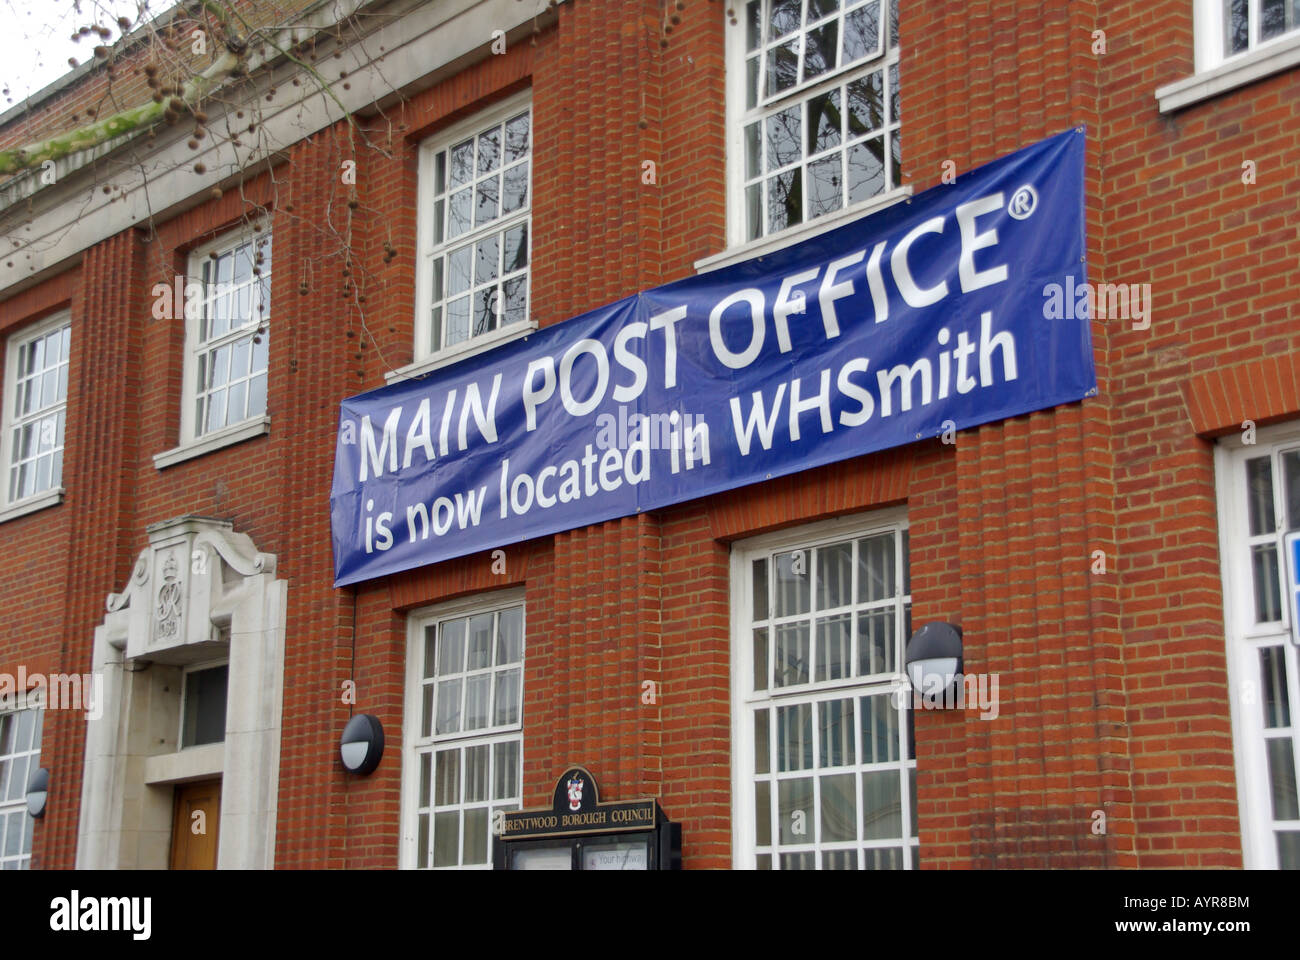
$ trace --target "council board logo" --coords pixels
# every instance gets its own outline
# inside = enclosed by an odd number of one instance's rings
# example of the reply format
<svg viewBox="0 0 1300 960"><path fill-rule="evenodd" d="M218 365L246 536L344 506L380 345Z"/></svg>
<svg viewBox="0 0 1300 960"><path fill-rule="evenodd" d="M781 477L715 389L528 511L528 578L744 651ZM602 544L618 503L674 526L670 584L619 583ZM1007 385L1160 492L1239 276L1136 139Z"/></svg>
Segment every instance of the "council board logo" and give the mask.
<svg viewBox="0 0 1300 960"><path fill-rule="evenodd" d="M585 784L583 779L578 775L567 781L567 793L569 800L569 809L572 811L578 811L581 806L583 792Z"/></svg>

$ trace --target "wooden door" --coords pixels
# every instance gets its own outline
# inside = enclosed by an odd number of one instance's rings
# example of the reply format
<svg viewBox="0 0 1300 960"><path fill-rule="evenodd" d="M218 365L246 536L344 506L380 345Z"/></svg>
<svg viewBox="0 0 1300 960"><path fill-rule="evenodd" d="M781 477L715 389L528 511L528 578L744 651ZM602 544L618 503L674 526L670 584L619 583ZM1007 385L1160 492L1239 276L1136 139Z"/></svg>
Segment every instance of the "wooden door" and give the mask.
<svg viewBox="0 0 1300 960"><path fill-rule="evenodd" d="M205 781L178 785L175 789L175 803L170 868L176 870L216 869L220 805L221 779Z"/></svg>

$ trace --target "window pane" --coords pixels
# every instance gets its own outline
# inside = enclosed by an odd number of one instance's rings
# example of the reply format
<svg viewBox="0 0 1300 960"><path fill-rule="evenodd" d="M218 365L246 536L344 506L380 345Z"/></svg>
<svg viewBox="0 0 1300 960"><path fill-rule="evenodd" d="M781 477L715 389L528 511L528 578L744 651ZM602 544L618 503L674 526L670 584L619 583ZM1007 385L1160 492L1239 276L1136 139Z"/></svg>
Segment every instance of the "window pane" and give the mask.
<svg viewBox="0 0 1300 960"><path fill-rule="evenodd" d="M505 163L509 165L527 154L529 150L530 136L530 118L527 112L508 121L505 125Z"/></svg>
<svg viewBox="0 0 1300 960"><path fill-rule="evenodd" d="M216 668L193 671L185 675L184 710L181 743L182 747L222 742L225 738L228 677L228 666L224 665Z"/></svg>
<svg viewBox="0 0 1300 960"><path fill-rule="evenodd" d="M503 273L508 274L525 268L528 264L528 224L524 223L511 228L505 232L504 256L503 261Z"/></svg>
<svg viewBox="0 0 1300 960"><path fill-rule="evenodd" d="M755 822L756 846L767 846L771 844L771 786L769 781L763 780L755 783Z"/></svg>
<svg viewBox="0 0 1300 960"><path fill-rule="evenodd" d="M778 687L809 683L809 627L806 622L790 623L775 627L775 668L774 685Z"/></svg>
<svg viewBox="0 0 1300 960"><path fill-rule="evenodd" d="M429 684L424 686L422 693L422 718L421 737L426 738L432 735L433 715L434 685Z"/></svg>
<svg viewBox="0 0 1300 960"><path fill-rule="evenodd" d="M769 170L775 170L796 162L801 158L801 107L794 106L768 117L765 124L767 165Z"/></svg>
<svg viewBox="0 0 1300 960"><path fill-rule="evenodd" d="M267 373L262 372L252 378L248 383L248 408L247 412L249 417L265 415L267 408Z"/></svg>
<svg viewBox="0 0 1300 960"><path fill-rule="evenodd" d="M1278 868L1284 870L1295 870L1300 869L1300 831L1277 831Z"/></svg>
<svg viewBox="0 0 1300 960"><path fill-rule="evenodd" d="M768 613L767 558L763 557L753 561L752 568L753 616L754 621L762 621L767 619Z"/></svg>
<svg viewBox="0 0 1300 960"><path fill-rule="evenodd" d="M470 334L470 297L463 297L453 301L447 305L446 319L447 323L446 346L450 346L468 339Z"/></svg>
<svg viewBox="0 0 1300 960"><path fill-rule="evenodd" d="M867 870L897 870L902 869L902 850L898 848L872 848L864 851L865 865Z"/></svg>
<svg viewBox="0 0 1300 960"><path fill-rule="evenodd" d="M855 779L852 774L821 777L820 783L820 841L825 842L853 841L857 839L857 808Z"/></svg>
<svg viewBox="0 0 1300 960"><path fill-rule="evenodd" d="M804 703L777 708L777 767L780 772L813 768L812 734L812 704Z"/></svg>
<svg viewBox="0 0 1300 960"><path fill-rule="evenodd" d="M809 155L814 155L839 145L841 141L841 130L840 89L836 88L812 98L808 101L808 139L807 150Z"/></svg>
<svg viewBox="0 0 1300 960"><path fill-rule="evenodd" d="M754 717L755 748L755 773L760 774L768 774L770 769L769 710L763 709L755 712Z"/></svg>
<svg viewBox="0 0 1300 960"><path fill-rule="evenodd" d="M504 173L502 200L502 213L510 213L523 208L528 203L529 164L525 162L509 169Z"/></svg>
<svg viewBox="0 0 1300 960"><path fill-rule="evenodd" d="M1281 601L1278 574L1278 561L1276 548L1270 543L1252 545L1251 555L1256 617L1257 622L1273 622L1281 619Z"/></svg>
<svg viewBox="0 0 1300 960"><path fill-rule="evenodd" d="M492 678L490 674L481 674L468 677L465 682L465 706L464 727L466 731L481 729L488 725L489 709L489 700Z"/></svg>
<svg viewBox="0 0 1300 960"><path fill-rule="evenodd" d="M884 106L883 71L877 70L859 79L850 82L847 86L847 109L848 135L850 139L865 135L881 128L884 123Z"/></svg>
<svg viewBox="0 0 1300 960"><path fill-rule="evenodd" d="M482 175L497 169L501 154L501 128L495 127L490 130L480 134L478 138L478 152L477 175Z"/></svg>
<svg viewBox="0 0 1300 960"><path fill-rule="evenodd" d="M1287 6L1290 0L1260 0L1260 40L1267 40L1280 35L1287 31L1290 27L1287 22Z"/></svg>
<svg viewBox="0 0 1300 960"><path fill-rule="evenodd" d="M441 635L438 646L439 655L438 662L438 673L444 675L461 672L463 662L466 619L458 619L444 622L441 626Z"/></svg>
<svg viewBox="0 0 1300 960"><path fill-rule="evenodd" d="M777 554L774 558L776 581L774 585L775 615L781 617L807 613L809 609L810 585L808 571L810 565L808 551L799 550L787 553Z"/></svg>
<svg viewBox="0 0 1300 960"><path fill-rule="evenodd" d="M487 860L488 836L488 809L483 807L465 810L462 864L485 864Z"/></svg>
<svg viewBox="0 0 1300 960"><path fill-rule="evenodd" d="M493 630L493 613L486 613L471 617L468 621L468 650L466 669L473 670L485 668L491 665Z"/></svg>
<svg viewBox="0 0 1300 960"><path fill-rule="evenodd" d="M459 748L439 750L436 755L434 802L437 806L457 804L461 801L459 772L460 754Z"/></svg>
<svg viewBox="0 0 1300 960"><path fill-rule="evenodd" d="M504 313L500 322L504 325L525 321L527 314L527 277L518 277L505 282L502 289L502 301L504 305Z"/></svg>
<svg viewBox="0 0 1300 960"><path fill-rule="evenodd" d="M519 722L521 689L520 679L521 673L517 668L498 672L495 680L494 725L513 724Z"/></svg>
<svg viewBox="0 0 1300 960"><path fill-rule="evenodd" d="M419 780L419 807L428 807L430 798L430 785L432 756L429 752L420 753Z"/></svg>
<svg viewBox="0 0 1300 960"><path fill-rule="evenodd" d="M825 610L844 606L852 603L853 545L851 541L844 542L817 548L817 610Z"/></svg>
<svg viewBox="0 0 1300 960"><path fill-rule="evenodd" d="M837 22L831 21L809 31L806 36L803 72L802 80L806 80L820 76L834 69L836 65L837 46L839 33Z"/></svg>
<svg viewBox="0 0 1300 960"><path fill-rule="evenodd" d="M488 800L489 754L490 747L486 743L465 748L464 754L465 778L464 802L484 801Z"/></svg>
<svg viewBox="0 0 1300 960"><path fill-rule="evenodd" d="M467 183L473 179L473 167L474 145L471 139L453 147L451 151L451 177L450 182L453 187L459 186Z"/></svg>
<svg viewBox="0 0 1300 960"><path fill-rule="evenodd" d="M1289 735L1266 740L1270 781L1272 789L1272 805L1274 820L1291 820L1300 819L1300 808L1297 801L1297 782L1292 740Z"/></svg>
<svg viewBox="0 0 1300 960"><path fill-rule="evenodd" d="M843 45L843 63L847 64L878 55L880 47L879 3L871 3L850 12L845 18Z"/></svg>
<svg viewBox="0 0 1300 960"><path fill-rule="evenodd" d="M433 867L450 867L458 865L459 831L460 812L454 810L447 812L434 814L434 838Z"/></svg>
<svg viewBox="0 0 1300 960"><path fill-rule="evenodd" d="M778 805L779 839L782 844L799 844L812 843L814 839L813 781L810 777L778 781Z"/></svg>
<svg viewBox="0 0 1300 960"><path fill-rule="evenodd" d="M438 682L437 689L437 711L436 734L453 733L460 731L461 705L460 701L461 689L461 679Z"/></svg>
<svg viewBox="0 0 1300 960"><path fill-rule="evenodd" d="M800 169L794 169L770 178L767 183L768 227L769 232L776 232L803 222L802 207L802 177Z"/></svg>
<svg viewBox="0 0 1300 960"><path fill-rule="evenodd" d="M1260 649L1263 697L1264 724L1267 728L1290 727L1290 713L1285 650L1283 646L1271 646Z"/></svg>
<svg viewBox="0 0 1300 960"><path fill-rule="evenodd" d="M500 191L500 176L491 176L477 183L475 195L476 199L474 221L476 227L490 222L498 216L498 203Z"/></svg>
<svg viewBox="0 0 1300 960"><path fill-rule="evenodd" d="M448 238L454 238L462 234L470 228L471 210L473 203L473 190L467 187L452 194L448 209L448 219L447 234Z"/></svg>
<svg viewBox="0 0 1300 960"><path fill-rule="evenodd" d="M894 611L891 607L873 612L860 614L858 618L858 645L859 653L858 674L865 676L884 673L892 673L898 670L896 654L895 619Z"/></svg>
<svg viewBox="0 0 1300 960"><path fill-rule="evenodd" d="M836 155L810 164L808 170L809 200L809 217L814 218L840 209L843 204L843 199L840 156Z"/></svg>
<svg viewBox="0 0 1300 960"><path fill-rule="evenodd" d="M801 24L801 0L770 0L769 38L776 39L791 33L799 28Z"/></svg>
<svg viewBox="0 0 1300 960"><path fill-rule="evenodd" d="M902 836L901 811L900 778L898 770L884 770L862 773L863 839L886 839Z"/></svg>
<svg viewBox="0 0 1300 960"><path fill-rule="evenodd" d="M762 39L762 0L750 0L747 5L746 12L746 51L752 51L758 48Z"/></svg>
<svg viewBox="0 0 1300 960"><path fill-rule="evenodd" d="M768 628L755 628L753 635L753 683L755 692L766 690L768 686L768 655L769 651Z"/></svg>
<svg viewBox="0 0 1300 960"><path fill-rule="evenodd" d="M1273 532L1275 527L1271 457L1266 456L1251 459L1246 462L1248 499L1249 532L1252 537Z"/></svg>
<svg viewBox="0 0 1300 960"><path fill-rule="evenodd" d="M761 173L760 164L760 125L757 121L746 126L744 131L745 145L745 175L747 180L755 178Z"/></svg>
<svg viewBox="0 0 1300 960"><path fill-rule="evenodd" d="M838 679L848 676L851 670L852 658L852 613L846 613L831 617L818 619L817 624L817 637L816 680L821 681Z"/></svg>
<svg viewBox="0 0 1300 960"><path fill-rule="evenodd" d="M518 662L522 657L523 636L522 631L522 606L500 611L498 619L498 631L496 661L498 665Z"/></svg>
<svg viewBox="0 0 1300 960"><path fill-rule="evenodd" d="M898 711L888 694L864 697L859 700L863 763L875 763L892 762L899 759Z"/></svg>
<svg viewBox="0 0 1300 960"><path fill-rule="evenodd" d="M28 756L21 756L10 761L10 774L7 795L3 798L10 801L24 798L27 779L27 772ZM16 832L11 830L11 838L16 844L21 836L21 824ZM6 851L6 853L17 853L16 849Z"/></svg>
<svg viewBox="0 0 1300 960"><path fill-rule="evenodd" d="M1286 507L1287 530L1300 530L1300 451L1292 450L1282 454L1281 459Z"/></svg>
<svg viewBox="0 0 1300 960"><path fill-rule="evenodd" d="M887 83L889 91L889 108L888 119L890 123L898 123L900 116L898 70L897 64L891 64L887 70Z"/></svg>
<svg viewBox="0 0 1300 960"><path fill-rule="evenodd" d="M516 740L493 744L493 799L509 799L519 795L519 758L520 742Z"/></svg>
<svg viewBox="0 0 1300 960"><path fill-rule="evenodd" d="M896 592L894 534L890 533L865 539L859 541L858 602L870 602L893 598Z"/></svg>
<svg viewBox="0 0 1300 960"><path fill-rule="evenodd" d="M474 284L479 285L489 283L497 279L499 272L500 254L499 235L495 235L479 240L475 246L474 273Z"/></svg>
<svg viewBox="0 0 1300 960"><path fill-rule="evenodd" d="M854 736L854 715L852 698L821 702L818 708L820 727L820 766L825 767L845 766L856 763Z"/></svg>

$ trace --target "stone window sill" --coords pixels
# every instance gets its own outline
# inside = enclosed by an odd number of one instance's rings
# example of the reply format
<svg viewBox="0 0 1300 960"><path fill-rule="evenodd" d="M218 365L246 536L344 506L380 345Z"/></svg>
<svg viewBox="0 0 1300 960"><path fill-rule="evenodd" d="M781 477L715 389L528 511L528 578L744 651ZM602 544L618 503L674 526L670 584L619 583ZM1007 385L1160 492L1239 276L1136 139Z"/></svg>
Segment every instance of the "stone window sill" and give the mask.
<svg viewBox="0 0 1300 960"><path fill-rule="evenodd" d="M270 417L265 415L249 421L208 434L195 441L183 444L162 453L153 456L156 469L161 470L178 463L269 433Z"/></svg>
<svg viewBox="0 0 1300 960"><path fill-rule="evenodd" d="M64 495L64 488L60 487L18 501L0 510L0 523L19 518L61 503Z"/></svg>
<svg viewBox="0 0 1300 960"><path fill-rule="evenodd" d="M1281 71L1300 65L1300 32L1289 34L1237 56L1218 66L1159 88L1155 92L1161 114L1166 114L1223 94Z"/></svg>

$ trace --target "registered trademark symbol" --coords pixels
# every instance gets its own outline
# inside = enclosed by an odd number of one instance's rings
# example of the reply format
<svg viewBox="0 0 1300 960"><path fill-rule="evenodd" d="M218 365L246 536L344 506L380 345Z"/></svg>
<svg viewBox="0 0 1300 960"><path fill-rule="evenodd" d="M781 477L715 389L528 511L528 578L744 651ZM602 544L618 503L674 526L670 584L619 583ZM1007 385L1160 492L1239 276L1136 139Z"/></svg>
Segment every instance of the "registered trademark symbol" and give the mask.
<svg viewBox="0 0 1300 960"><path fill-rule="evenodd" d="M1008 206L1008 214L1018 220L1025 220L1035 211L1038 201L1038 197L1034 188L1029 185L1023 185L1013 195Z"/></svg>

